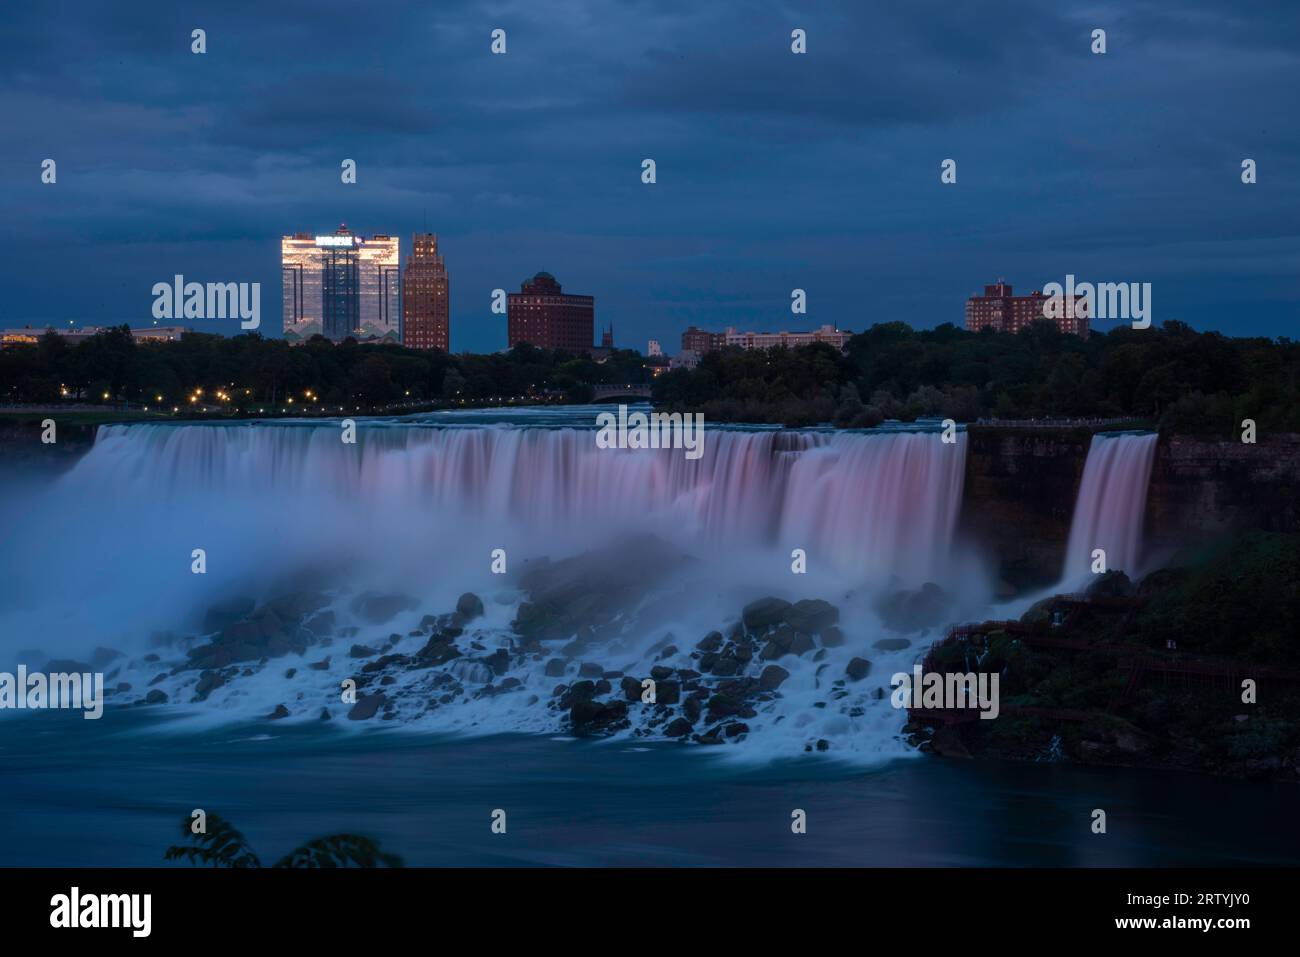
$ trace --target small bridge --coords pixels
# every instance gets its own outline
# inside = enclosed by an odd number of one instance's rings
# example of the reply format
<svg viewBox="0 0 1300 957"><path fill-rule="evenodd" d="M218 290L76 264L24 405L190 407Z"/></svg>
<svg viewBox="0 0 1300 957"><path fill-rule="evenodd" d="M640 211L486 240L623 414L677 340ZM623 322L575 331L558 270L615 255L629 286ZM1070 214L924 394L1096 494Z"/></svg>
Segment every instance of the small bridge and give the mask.
<svg viewBox="0 0 1300 957"><path fill-rule="evenodd" d="M593 402L606 402L617 399L636 398L651 399L651 388L648 384L600 384L593 386Z"/></svg>

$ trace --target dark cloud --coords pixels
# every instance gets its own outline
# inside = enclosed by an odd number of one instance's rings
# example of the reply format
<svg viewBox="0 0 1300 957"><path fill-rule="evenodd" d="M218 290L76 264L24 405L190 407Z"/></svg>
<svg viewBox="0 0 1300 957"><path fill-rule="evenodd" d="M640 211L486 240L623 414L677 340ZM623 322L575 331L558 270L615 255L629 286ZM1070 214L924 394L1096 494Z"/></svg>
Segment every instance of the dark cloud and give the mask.
<svg viewBox="0 0 1300 957"><path fill-rule="evenodd" d="M898 318L923 326L961 319L963 297L999 275L1024 288L1074 274L1156 283L1157 316L1240 332L1295 335L1300 197L1296 183L1297 128L1290 103L1299 78L1300 6L1198 1L1109 5L1028 2L788 3L609 2L265 3L9 3L0 18L0 195L17 249L10 253L0 322L147 320L152 283L179 271L204 279L262 281L265 302L278 302L280 233L347 223L364 232L439 231L453 278L453 347L480 350L504 346L504 324L485 309L490 291L547 268L572 290L597 295L599 322L614 320L620 340L641 346L653 335L672 347L685 324L785 328L831 321L851 329ZM787 310L790 287L808 288L811 314L800 324ZM939 186L939 160L958 159L958 186ZM1259 160L1260 184L1239 184L1242 157ZM488 54L492 28L508 30L509 55ZM58 159L59 185L39 184L39 162ZM1092 28L1108 29L1107 56L1087 52ZM808 30L808 55L789 53L791 28ZM339 183L341 159L358 160L358 184ZM208 30L208 54L189 53L192 28ZM643 157L658 161L657 185L638 182Z"/></svg>

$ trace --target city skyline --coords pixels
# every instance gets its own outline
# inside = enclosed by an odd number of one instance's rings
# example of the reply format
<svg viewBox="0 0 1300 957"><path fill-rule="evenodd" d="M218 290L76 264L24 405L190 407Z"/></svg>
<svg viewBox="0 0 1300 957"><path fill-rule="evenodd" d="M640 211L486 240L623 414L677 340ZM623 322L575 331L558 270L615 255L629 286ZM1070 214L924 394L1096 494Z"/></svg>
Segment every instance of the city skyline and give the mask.
<svg viewBox="0 0 1300 957"><path fill-rule="evenodd" d="M463 3L360 21L341 3L333 16L238 7L199 14L147 2L124 13L73 3L78 15L60 21L20 8L0 44L0 95L14 144L0 156L5 208L14 234L1 325L147 322L150 287L179 273L203 282L256 282L275 289L275 242L287 227L347 222L401 236L434 231L455 258L452 351L494 352L507 344L506 318L490 311L491 293L545 268L595 297L625 342L675 341L688 326L812 330L828 322L857 329L897 319L923 327L962 322L960 303L997 275L1029 290L1073 274L1098 282L1152 282L1157 288L1156 324L1172 319L1234 335L1295 335L1300 186L1290 172L1298 144L1284 92L1300 74L1291 45L1300 12L1278 3L1248 19L1220 2L1080 14L1016 1L945 8L787 10L765 4L738 21L723 11L610 3L600 17ZM297 78L284 77L284 36L315 52ZM384 49L394 70L357 63L364 49ZM1088 37L1097 25L1109 31L1106 55L1091 54ZM509 53L491 54L489 32L507 29ZM790 53L791 28L807 30L808 53ZM793 288L807 290L807 315L789 313ZM207 53L190 53L190 31L207 30ZM1241 183L1243 158L1258 162L1258 183ZM957 183L939 182L944 159L958 161ZM58 161L57 183L40 182L44 158ZM656 160L657 182L641 183L643 159ZM356 183L340 180L343 161L355 161ZM214 321L200 328L232 335L238 326ZM276 334L272 294L262 332ZM63 279L71 258L79 281Z"/></svg>

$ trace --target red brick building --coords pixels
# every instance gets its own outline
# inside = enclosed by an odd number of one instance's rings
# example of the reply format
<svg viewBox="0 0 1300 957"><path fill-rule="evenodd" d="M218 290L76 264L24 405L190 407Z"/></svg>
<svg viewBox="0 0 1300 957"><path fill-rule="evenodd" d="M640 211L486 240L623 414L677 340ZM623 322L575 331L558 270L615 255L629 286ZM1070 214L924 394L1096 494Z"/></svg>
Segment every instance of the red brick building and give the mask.
<svg viewBox="0 0 1300 957"><path fill-rule="evenodd" d="M449 280L442 257L438 252L436 234L417 234L413 236L413 246L402 277L402 344L407 347L421 349L437 348L449 352Z"/></svg>
<svg viewBox="0 0 1300 957"><path fill-rule="evenodd" d="M681 347L683 351L689 351L702 355L714 350L723 348L725 344L725 333L714 333L699 329L692 325L681 336Z"/></svg>
<svg viewBox="0 0 1300 957"><path fill-rule="evenodd" d="M540 272L521 285L521 292L509 294L507 298L508 340L509 348L523 341L546 349L562 349L577 355L593 352L594 322L594 297L564 294L560 285L550 273Z"/></svg>
<svg viewBox="0 0 1300 957"><path fill-rule="evenodd" d="M1089 334L1086 302L1076 297L1073 302L1060 304L1059 317L1047 316L1044 307L1051 298L1036 290L1025 296L1014 296L1010 285L1001 280L994 284L986 285L984 295L969 297L965 307L965 329L977 332L985 328L1016 333L1038 319L1052 319L1063 332L1086 338Z"/></svg>

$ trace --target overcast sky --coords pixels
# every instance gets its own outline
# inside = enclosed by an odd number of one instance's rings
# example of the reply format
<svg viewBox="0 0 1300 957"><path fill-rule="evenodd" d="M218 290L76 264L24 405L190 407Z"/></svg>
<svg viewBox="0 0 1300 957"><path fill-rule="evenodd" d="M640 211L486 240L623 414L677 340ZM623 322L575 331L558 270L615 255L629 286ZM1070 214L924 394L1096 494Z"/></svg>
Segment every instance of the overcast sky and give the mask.
<svg viewBox="0 0 1300 957"><path fill-rule="evenodd" d="M406 256L412 231L437 231L451 277L453 351L505 348L505 318L489 312L491 290L549 270L569 292L595 295L597 325L614 322L617 343L642 349L650 336L675 353L685 326L777 330L833 323L852 330L895 319L923 327L962 321L964 297L1002 276L1021 292L1063 279L1152 282L1153 317L1236 334L1297 336L1300 326L1300 127L1300 4L1292 2L950 2L599 0L188 3L183 0L67 3L6 3L0 15L0 193L7 228L0 324L151 322L152 285L182 272L188 280L261 282L264 332L280 330L279 236L289 231L330 232L342 221L358 232L399 234ZM807 289L808 315L790 315L790 290ZM507 30L507 55L490 54L490 31ZM1241 184L1241 161L1257 160L1259 184ZM807 30L807 55L791 54L790 31ZM57 160L57 185L40 183L42 159ZM1092 29L1107 30L1107 54L1090 53ZM357 184L340 183L342 159L357 160ZM940 163L957 160L957 184L940 184ZM193 28L207 30L207 54L190 53ZM656 160L658 183L642 185L641 161ZM200 329L234 333L234 323L192 320Z"/></svg>

